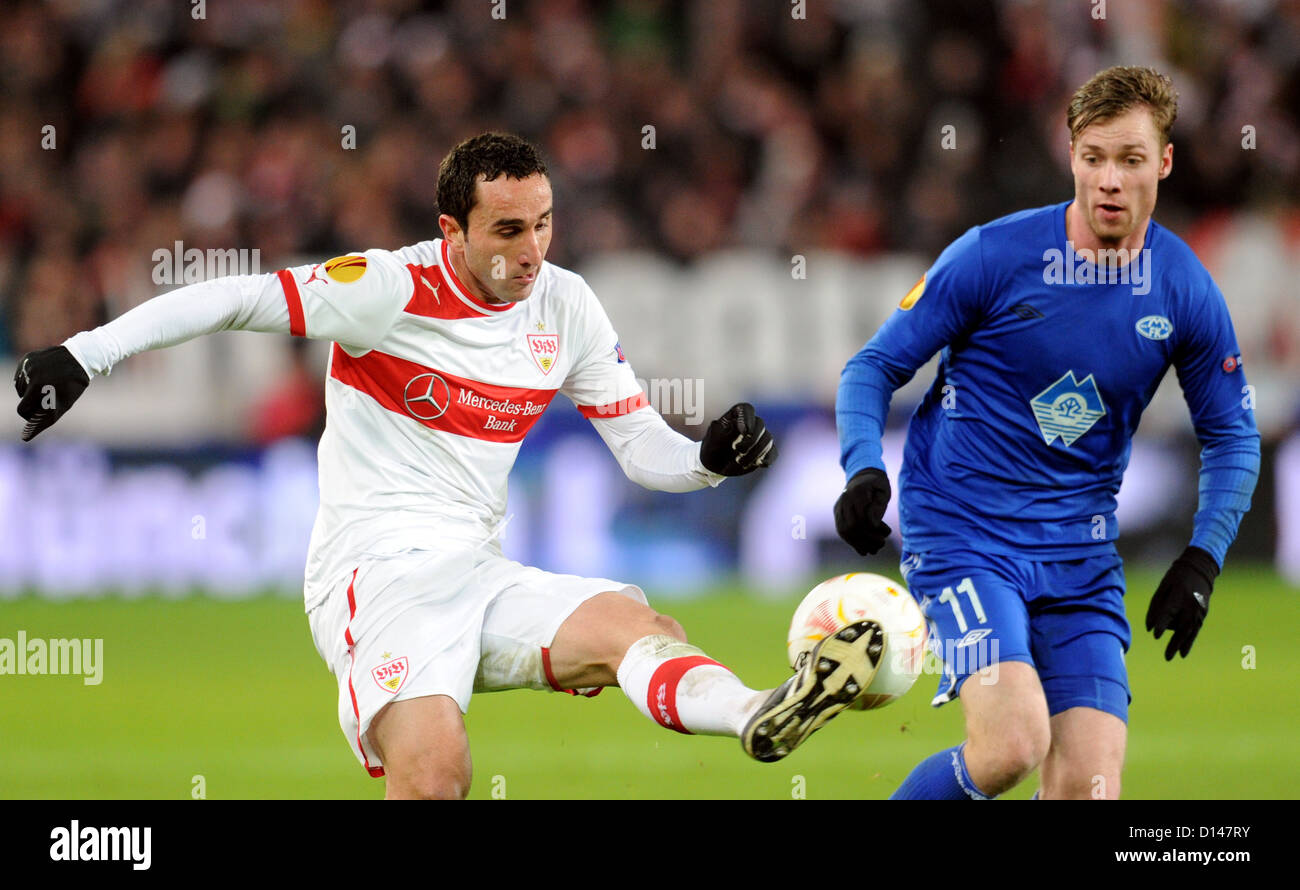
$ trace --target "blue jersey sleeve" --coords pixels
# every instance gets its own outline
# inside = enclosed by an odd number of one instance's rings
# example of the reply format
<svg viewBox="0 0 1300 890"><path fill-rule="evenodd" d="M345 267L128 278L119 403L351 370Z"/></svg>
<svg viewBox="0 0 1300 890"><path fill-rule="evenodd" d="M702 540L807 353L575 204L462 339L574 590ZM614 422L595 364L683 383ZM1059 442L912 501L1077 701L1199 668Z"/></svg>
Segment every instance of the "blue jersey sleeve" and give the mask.
<svg viewBox="0 0 1300 890"><path fill-rule="evenodd" d="M1202 298L1188 306L1180 323L1182 334L1174 355L1174 364L1201 448L1198 502L1191 544L1210 552L1221 566L1228 548L1235 537L1242 517L1248 509L1259 472L1260 442L1254 416L1254 392L1246 380L1239 349L1224 297L1211 280Z"/></svg>
<svg viewBox="0 0 1300 890"><path fill-rule="evenodd" d="M881 453L881 437L893 392L905 384L940 349L962 338L981 320L987 291L979 228L972 228L948 246L872 339L848 363L842 373L836 400L836 414L841 450L841 462L848 478L869 467L884 469Z"/></svg>

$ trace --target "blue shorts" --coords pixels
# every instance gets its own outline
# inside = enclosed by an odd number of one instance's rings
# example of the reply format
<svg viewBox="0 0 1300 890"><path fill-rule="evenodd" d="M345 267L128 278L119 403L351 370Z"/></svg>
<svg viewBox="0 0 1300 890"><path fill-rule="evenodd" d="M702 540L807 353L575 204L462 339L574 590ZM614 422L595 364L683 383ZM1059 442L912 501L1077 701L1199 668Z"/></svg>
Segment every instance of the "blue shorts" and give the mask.
<svg viewBox="0 0 1300 890"><path fill-rule="evenodd" d="M1121 560L1116 553L1074 560L1043 562L970 551L942 551L919 554L904 553L900 568L907 585L929 622L931 649L943 663L943 673L933 705L938 706L958 696L965 679L990 664L1018 660L1034 667L1042 684L1051 716L1078 705L1099 709L1126 721L1130 696L1124 656L1132 639L1123 601L1125 587Z"/></svg>

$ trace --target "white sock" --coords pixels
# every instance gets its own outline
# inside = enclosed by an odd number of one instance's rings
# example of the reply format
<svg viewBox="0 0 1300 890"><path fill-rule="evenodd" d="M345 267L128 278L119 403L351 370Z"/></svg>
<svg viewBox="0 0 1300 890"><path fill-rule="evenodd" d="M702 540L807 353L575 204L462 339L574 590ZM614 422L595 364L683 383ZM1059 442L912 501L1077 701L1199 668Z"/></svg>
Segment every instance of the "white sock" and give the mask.
<svg viewBox="0 0 1300 890"><path fill-rule="evenodd" d="M739 736L746 722L766 697L766 693L749 689L729 669L710 658L699 648L666 635L646 636L633 644L625 655L617 672L620 687L638 709L661 726L688 734Z"/></svg>

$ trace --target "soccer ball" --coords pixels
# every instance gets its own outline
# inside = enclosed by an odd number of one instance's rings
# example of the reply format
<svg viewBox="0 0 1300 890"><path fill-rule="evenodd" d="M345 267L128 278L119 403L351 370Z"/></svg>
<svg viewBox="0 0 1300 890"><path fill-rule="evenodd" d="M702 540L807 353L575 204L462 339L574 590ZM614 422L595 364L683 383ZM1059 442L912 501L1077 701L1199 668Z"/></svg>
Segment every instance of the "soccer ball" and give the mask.
<svg viewBox="0 0 1300 890"><path fill-rule="evenodd" d="M797 607L791 622L787 639L787 653L791 667L795 669L819 641L853 622L868 619L878 622L883 627L886 642L883 660L875 676L853 708L867 710L882 707L907 692L921 672L928 633L927 624L917 604L904 586L884 576L867 573L851 573L827 580L813 589Z"/></svg>

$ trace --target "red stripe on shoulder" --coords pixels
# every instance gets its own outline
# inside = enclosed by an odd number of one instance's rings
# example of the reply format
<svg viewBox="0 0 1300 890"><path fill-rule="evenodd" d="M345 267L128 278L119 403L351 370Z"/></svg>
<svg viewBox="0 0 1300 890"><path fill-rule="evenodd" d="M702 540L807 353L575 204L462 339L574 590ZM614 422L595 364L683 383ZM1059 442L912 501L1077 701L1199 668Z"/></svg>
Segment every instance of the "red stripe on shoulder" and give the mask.
<svg viewBox="0 0 1300 890"><path fill-rule="evenodd" d="M625 415L643 408L649 407L648 399L643 392L639 392L634 396L601 406L577 406L582 415L590 419L607 419L613 417Z"/></svg>
<svg viewBox="0 0 1300 890"><path fill-rule="evenodd" d="M301 298L297 284L289 269L282 269L277 272L285 297L290 320L290 333L294 336L305 337L305 321Z"/></svg>
<svg viewBox="0 0 1300 890"><path fill-rule="evenodd" d="M487 313L477 310L451 293L441 268L435 265L427 266L406 264L414 283L413 296L404 309L406 313L432 318L449 319L484 317Z"/></svg>

